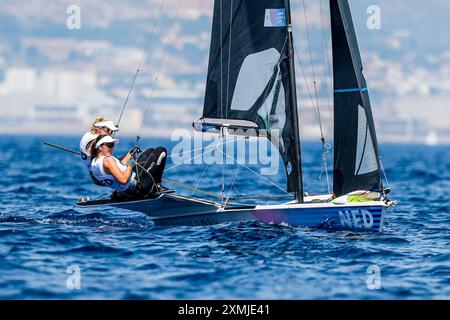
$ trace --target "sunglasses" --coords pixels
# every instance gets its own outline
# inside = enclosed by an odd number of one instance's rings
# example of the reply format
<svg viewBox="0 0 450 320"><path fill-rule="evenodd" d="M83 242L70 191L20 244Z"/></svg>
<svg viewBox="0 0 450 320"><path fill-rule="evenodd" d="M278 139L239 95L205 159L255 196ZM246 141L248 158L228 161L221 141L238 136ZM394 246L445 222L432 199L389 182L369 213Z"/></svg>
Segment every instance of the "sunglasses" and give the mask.
<svg viewBox="0 0 450 320"><path fill-rule="evenodd" d="M115 146L115 144L113 143L104 143L105 146L109 148L114 148Z"/></svg>

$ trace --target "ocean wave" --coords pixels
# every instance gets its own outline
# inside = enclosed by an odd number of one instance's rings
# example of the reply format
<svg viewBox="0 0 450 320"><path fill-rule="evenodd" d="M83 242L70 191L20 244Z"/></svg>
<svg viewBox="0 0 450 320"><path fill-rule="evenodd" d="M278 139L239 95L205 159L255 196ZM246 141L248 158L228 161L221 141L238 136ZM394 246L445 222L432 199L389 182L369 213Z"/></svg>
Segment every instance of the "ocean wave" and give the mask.
<svg viewBox="0 0 450 320"><path fill-rule="evenodd" d="M40 223L47 224L79 225L83 226L114 227L136 229L147 229L153 227L153 224L148 221L145 217L139 218L120 219L111 215L98 212L90 213L83 213L73 209L69 209L63 211L54 213L38 220Z"/></svg>
<svg viewBox="0 0 450 320"><path fill-rule="evenodd" d="M92 199L106 193L110 190L92 185L81 163L75 165L72 157L58 156L58 166L45 164L52 158L41 150L33 153L26 148L35 144L35 138L17 138L7 149L0 141L0 149L19 151L27 155L18 159L0 182L0 275L1 299L70 299L74 298L163 299L256 299L408 299L449 298L448 244L450 240L448 217L450 202L448 198L450 159L446 150L399 146L387 147L385 167L392 186L392 198L401 201L398 206L389 209L382 234L307 229L250 221L225 223L213 226L185 227L156 227L146 215L110 208L82 209L76 207L75 200L88 194ZM325 179L319 180L321 154L307 143L303 151L309 155L303 166L306 187L311 194L326 190ZM242 197L256 194L278 194L279 190L243 168L237 176L236 185ZM196 183L205 166L181 166L168 174L173 180ZM209 169L199 184L200 188L220 192L222 168L218 166ZM76 292L66 290L67 268L73 264L80 266L83 289ZM380 267L382 290L368 292L366 284L369 266ZM277 184L285 188L284 171L279 176L269 177ZM77 145L79 139L61 138L64 145ZM164 140L151 142L157 144L165 144ZM29 169L25 166L34 163Z"/></svg>
<svg viewBox="0 0 450 320"><path fill-rule="evenodd" d="M84 245L83 245L60 252L69 254L74 253L82 253L93 254L97 253L104 254L114 254L127 255L129 251L125 249L121 248L117 248L99 243L92 243Z"/></svg>
<svg viewBox="0 0 450 320"><path fill-rule="evenodd" d="M5 215L1 215L0 218L0 223L25 223L33 221L33 219L31 219L25 216L19 216Z"/></svg>

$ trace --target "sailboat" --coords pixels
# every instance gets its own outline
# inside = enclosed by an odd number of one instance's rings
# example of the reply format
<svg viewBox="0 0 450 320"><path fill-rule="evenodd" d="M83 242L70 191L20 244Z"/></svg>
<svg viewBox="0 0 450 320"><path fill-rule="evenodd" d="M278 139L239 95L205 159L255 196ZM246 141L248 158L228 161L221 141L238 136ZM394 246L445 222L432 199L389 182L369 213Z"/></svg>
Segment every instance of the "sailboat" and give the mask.
<svg viewBox="0 0 450 320"><path fill-rule="evenodd" d="M361 58L348 0L329 0L332 38L334 93L334 140L333 193L316 196L307 196L303 189L301 154L291 14L290 0L215 0L209 61L203 115L194 125L195 130L220 134L237 132L252 134L261 131L278 134L276 146L283 160L287 177L287 191L293 195L294 200L280 204L268 204L240 205L181 195L175 192L159 194L156 198L120 202L113 200L80 200L77 204L81 207L107 206L144 213L150 217L156 225L208 225L234 221L254 220L297 227L355 230L381 232L387 208L395 203L386 198L387 190L382 186L380 158L368 90L364 76Z"/></svg>

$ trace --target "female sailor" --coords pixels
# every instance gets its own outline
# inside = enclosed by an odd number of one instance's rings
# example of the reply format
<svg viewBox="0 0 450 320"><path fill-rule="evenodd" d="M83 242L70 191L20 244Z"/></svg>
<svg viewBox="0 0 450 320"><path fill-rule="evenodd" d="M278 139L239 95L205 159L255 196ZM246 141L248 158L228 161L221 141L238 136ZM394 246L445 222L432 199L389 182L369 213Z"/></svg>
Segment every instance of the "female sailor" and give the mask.
<svg viewBox="0 0 450 320"><path fill-rule="evenodd" d="M147 195L162 191L164 189L161 185L162 176L165 166L167 152L165 148L161 147L155 149L151 148L142 153L137 161L133 159L133 155L141 151L139 147L133 147L121 161L112 155L115 145L119 141L109 136L99 136L95 141L95 147L93 147L91 155L92 160L91 168L94 178L99 181L101 185L107 186L119 192L114 195L124 195L134 198L141 198Z"/></svg>
<svg viewBox="0 0 450 320"><path fill-rule="evenodd" d="M92 174L91 169L91 161L92 163L91 153L94 142L97 137L101 135L111 135L115 132L119 130L117 126L115 126L113 122L107 118L103 117L97 117L92 124L91 131L85 133L81 139L79 147L80 152L82 161L86 168L87 168L93 182L98 185L101 185L95 178Z"/></svg>

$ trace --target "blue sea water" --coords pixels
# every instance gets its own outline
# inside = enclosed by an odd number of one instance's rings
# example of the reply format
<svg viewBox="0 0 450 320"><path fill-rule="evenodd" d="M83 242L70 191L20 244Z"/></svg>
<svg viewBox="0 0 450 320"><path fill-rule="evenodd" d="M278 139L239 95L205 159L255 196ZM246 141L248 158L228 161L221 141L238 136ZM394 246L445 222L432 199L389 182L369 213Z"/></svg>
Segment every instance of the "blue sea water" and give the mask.
<svg viewBox="0 0 450 320"><path fill-rule="evenodd" d="M391 197L399 201L399 205L389 211L383 233L330 232L251 222L242 222L200 227L156 227L145 215L108 208L80 209L74 205L81 196L99 197L107 194L106 190L92 185L77 156L50 148L42 144L44 139L71 148L77 147L77 138L25 137L1 136L0 144L0 299L450 299L450 234L449 230L450 148L413 145L381 145L383 161L393 191ZM221 167L217 166L205 171L203 165L184 165L167 171L167 177L193 185L201 177L200 188L219 192ZM326 181L321 174L321 149L318 143L304 143L303 151L306 192L326 192ZM236 176L236 191L243 195L279 194L280 190L245 169L241 169ZM142 145L146 147L162 144L170 147L171 141L144 140ZM134 142L123 138L116 153L124 153ZM270 179L283 187L286 178L281 174ZM169 161L167 168L174 166ZM191 192L178 189L187 194Z"/></svg>

